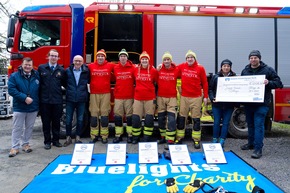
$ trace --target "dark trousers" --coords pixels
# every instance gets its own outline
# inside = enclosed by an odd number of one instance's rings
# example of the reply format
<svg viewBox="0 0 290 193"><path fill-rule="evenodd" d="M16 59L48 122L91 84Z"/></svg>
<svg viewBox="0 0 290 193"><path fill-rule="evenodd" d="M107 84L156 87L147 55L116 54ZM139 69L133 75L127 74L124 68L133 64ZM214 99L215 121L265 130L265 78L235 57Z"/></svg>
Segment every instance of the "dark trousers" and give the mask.
<svg viewBox="0 0 290 193"><path fill-rule="evenodd" d="M76 128L76 135L79 136L80 136L83 125L83 120L86 104L85 102L74 102L66 101L66 136L71 136L72 130L72 122L74 117L74 112L76 109L76 119L77 123Z"/></svg>
<svg viewBox="0 0 290 193"><path fill-rule="evenodd" d="M231 116L234 110L234 107L229 107L212 105L212 110L214 118L213 134L213 138L221 138L226 139L228 132L229 123L231 118ZM221 119L222 121L222 127L220 127Z"/></svg>
<svg viewBox="0 0 290 193"><path fill-rule="evenodd" d="M59 142L60 125L60 121L62 114L63 108L63 104L53 104L41 103L40 105L40 109L42 124L43 128L44 140L44 144L48 144L52 143ZM52 139L51 136L51 131L52 133Z"/></svg>
<svg viewBox="0 0 290 193"><path fill-rule="evenodd" d="M262 106L257 106L245 105L246 121L247 121L248 131L248 144L253 145L255 150L262 150L264 144L263 143L264 136L265 130L264 125L266 116L268 112L269 108L269 107L264 105Z"/></svg>

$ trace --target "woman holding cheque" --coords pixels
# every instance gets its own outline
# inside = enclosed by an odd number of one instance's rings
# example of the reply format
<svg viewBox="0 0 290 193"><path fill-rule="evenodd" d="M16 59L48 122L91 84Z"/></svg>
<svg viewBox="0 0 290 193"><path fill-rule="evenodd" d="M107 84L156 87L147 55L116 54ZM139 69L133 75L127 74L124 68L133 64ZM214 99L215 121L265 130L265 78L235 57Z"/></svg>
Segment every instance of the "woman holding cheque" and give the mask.
<svg viewBox="0 0 290 193"><path fill-rule="evenodd" d="M229 123L232 114L236 103L228 102L216 102L215 100L216 96L217 88L218 77L221 77L236 76L236 73L232 71L232 62L228 59L226 59L221 62L221 69L218 73L213 76L210 82L209 87L209 97L212 103L212 109L214 118L213 135L212 143L220 143L223 148L224 144L224 143L227 136ZM220 125L222 119L222 128L220 128Z"/></svg>

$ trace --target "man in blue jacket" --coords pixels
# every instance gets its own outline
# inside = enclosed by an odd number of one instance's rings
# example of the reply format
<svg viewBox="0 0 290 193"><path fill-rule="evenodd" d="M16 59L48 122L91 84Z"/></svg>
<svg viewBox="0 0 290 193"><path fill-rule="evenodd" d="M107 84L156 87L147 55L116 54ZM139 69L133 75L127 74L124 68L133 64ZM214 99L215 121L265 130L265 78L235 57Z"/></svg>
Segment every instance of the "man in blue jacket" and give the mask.
<svg viewBox="0 0 290 193"><path fill-rule="evenodd" d="M31 58L27 57L23 59L22 64L18 69L18 71L12 74L8 82L8 92L13 98L13 118L12 141L12 147L9 154L9 157L14 157L19 153L20 145L21 140L22 142L22 150L27 153L30 153L32 150L30 146L29 141L32 135L33 127L38 113L39 107L39 76L37 71L33 70L33 62Z"/></svg>
<svg viewBox="0 0 290 193"><path fill-rule="evenodd" d="M243 150L247 150L254 149L254 151L251 156L251 157L255 159L259 159L262 155L262 151L264 135L264 129L265 131L264 125L265 119L269 109L269 105L271 104L271 90L284 87L279 77L274 69L261 61L261 53L257 50L253 50L249 55L249 60L250 64L247 65L243 70L241 74L242 76L257 75L265 75L265 79L263 83L265 84L264 99L264 103L248 103L244 104L245 106L246 119L248 127L248 143L240 147Z"/></svg>
<svg viewBox="0 0 290 193"><path fill-rule="evenodd" d="M82 143L80 139L81 132L83 125L84 114L87 101L88 101L88 89L87 84L89 84L90 73L87 66L83 64L83 57L79 55L75 55L73 59L73 63L70 67L66 69L67 84L66 91L66 140L64 144L65 147L72 143L71 134L72 136L72 123L74 111L76 110L76 117L77 121L76 130L76 136L75 143Z"/></svg>
<svg viewBox="0 0 290 193"><path fill-rule="evenodd" d="M62 145L59 141L60 136L60 120L62 115L63 109L63 101L62 86L66 85L65 71L63 67L56 62L59 60L59 54L57 50L51 49L47 55L48 59L48 63L40 65L38 68L40 79L40 111L43 128L44 138L44 148L47 150L51 149L51 144L57 147L62 147ZM51 130L52 132L52 138L51 135Z"/></svg>

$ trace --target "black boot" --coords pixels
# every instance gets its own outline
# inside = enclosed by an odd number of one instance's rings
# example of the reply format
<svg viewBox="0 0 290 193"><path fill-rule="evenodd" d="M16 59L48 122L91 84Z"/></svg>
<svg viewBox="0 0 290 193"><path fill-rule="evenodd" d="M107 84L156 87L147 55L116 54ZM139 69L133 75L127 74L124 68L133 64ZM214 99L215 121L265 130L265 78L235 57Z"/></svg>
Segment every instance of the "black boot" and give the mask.
<svg viewBox="0 0 290 193"><path fill-rule="evenodd" d="M127 143L132 143L133 141L132 137L133 138L131 135L130 138L128 135L127 139Z"/></svg>
<svg viewBox="0 0 290 193"><path fill-rule="evenodd" d="M199 141L194 141L194 148L196 149L200 149L201 148L200 143Z"/></svg>
<svg viewBox="0 0 290 193"><path fill-rule="evenodd" d="M165 137L160 137L162 138L157 141L158 144L162 144L166 143Z"/></svg>
<svg viewBox="0 0 290 193"><path fill-rule="evenodd" d="M96 138L90 140L89 143L96 143L98 140L98 136L94 137Z"/></svg>
<svg viewBox="0 0 290 193"><path fill-rule="evenodd" d="M150 142L151 140L151 136L147 135L144 135L143 138L143 140L141 141L146 142Z"/></svg>
<svg viewBox="0 0 290 193"><path fill-rule="evenodd" d="M133 136L132 139L132 144L137 144L139 141L139 137L137 136Z"/></svg>
<svg viewBox="0 0 290 193"><path fill-rule="evenodd" d="M118 142L122 141L122 137L120 136L121 137L116 137L113 139L113 143L120 143Z"/></svg>
<svg viewBox="0 0 290 193"><path fill-rule="evenodd" d="M174 141L168 140L167 139L165 146L164 144L164 149L167 150L169 150L169 145L174 145Z"/></svg>

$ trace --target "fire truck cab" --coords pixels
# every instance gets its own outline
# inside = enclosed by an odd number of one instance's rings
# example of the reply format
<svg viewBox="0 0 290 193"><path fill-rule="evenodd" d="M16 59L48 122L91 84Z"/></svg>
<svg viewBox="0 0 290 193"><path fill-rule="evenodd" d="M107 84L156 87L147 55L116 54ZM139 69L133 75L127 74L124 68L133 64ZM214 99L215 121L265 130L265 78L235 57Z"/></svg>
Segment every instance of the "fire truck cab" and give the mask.
<svg viewBox="0 0 290 193"><path fill-rule="evenodd" d="M117 3L107 3L101 2L92 4L85 8L79 4L30 6L11 16L9 21L6 46L11 54L9 73L16 71L21 62L23 57L32 57L36 68L40 64L47 62L46 55L50 49L58 49L60 57L59 63L66 68L70 65L74 56L78 54L83 55L86 63L90 63L95 60L97 50L102 49L106 50L108 61L118 61L118 53L123 47L127 50L133 63L139 63L139 55L144 49L149 55L154 66L161 63L162 54L166 51L172 52L174 62L178 64L185 61L184 55L190 48L196 52L198 61L204 66L208 74L213 74L219 71L221 60L228 58L233 62L233 69L238 75L248 63L248 55L253 48L260 50L264 62L275 69L283 82L285 88L278 90L273 90L273 104L266 123L268 129L271 129L271 121L290 122L290 79L288 73L290 69L290 58L288 57L290 48L290 12L288 7L261 7L217 5L171 4ZM232 117L229 133L236 137L247 137L247 127L243 107L235 110ZM204 121L204 125L211 124Z"/></svg>

